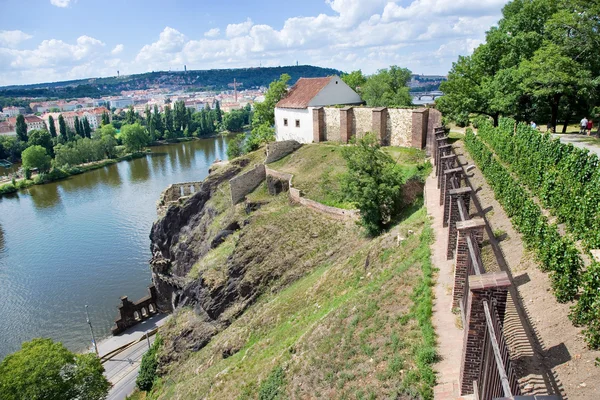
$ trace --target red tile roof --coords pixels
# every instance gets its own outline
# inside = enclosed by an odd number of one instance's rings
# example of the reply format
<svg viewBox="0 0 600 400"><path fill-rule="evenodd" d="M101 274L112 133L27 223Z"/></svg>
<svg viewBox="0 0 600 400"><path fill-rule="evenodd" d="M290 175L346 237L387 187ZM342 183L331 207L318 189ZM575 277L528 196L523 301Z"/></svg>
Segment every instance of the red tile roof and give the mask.
<svg viewBox="0 0 600 400"><path fill-rule="evenodd" d="M300 109L307 108L311 100L330 82L333 77L325 77L321 78L300 78L294 86L290 90L287 96L277 103L276 107L281 108L289 108Z"/></svg>

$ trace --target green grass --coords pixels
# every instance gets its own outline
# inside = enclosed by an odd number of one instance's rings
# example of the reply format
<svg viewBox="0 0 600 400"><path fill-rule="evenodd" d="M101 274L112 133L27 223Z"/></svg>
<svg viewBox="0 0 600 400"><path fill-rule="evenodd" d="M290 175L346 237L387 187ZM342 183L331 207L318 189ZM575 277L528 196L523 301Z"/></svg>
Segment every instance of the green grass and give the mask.
<svg viewBox="0 0 600 400"><path fill-rule="evenodd" d="M390 235L367 241L359 233L330 220L317 229L313 227L320 217L305 209L288 205L285 196L278 196L273 202L253 213L255 231L243 234L268 243L274 237L280 238L276 248L284 251L270 256L280 258L287 253L294 253L296 247L309 240L311 231L326 242L312 248L314 267L304 267L304 273L287 280L290 284L279 286L275 285L226 329L214 337L207 346L180 363L171 365L149 398L216 398L263 399L316 397L327 398L392 398L412 396L431 398L434 379L431 364L435 358L433 329L431 325L432 291L429 244L432 236L425 209L421 208L401 223L399 229L416 231L399 245ZM180 335L192 313L188 311L175 316L167 325L165 335ZM303 265L312 258L295 256L290 266ZM328 256L321 257L328 249L334 252ZM312 219L294 227L297 221ZM304 212L303 218L293 213Z"/></svg>

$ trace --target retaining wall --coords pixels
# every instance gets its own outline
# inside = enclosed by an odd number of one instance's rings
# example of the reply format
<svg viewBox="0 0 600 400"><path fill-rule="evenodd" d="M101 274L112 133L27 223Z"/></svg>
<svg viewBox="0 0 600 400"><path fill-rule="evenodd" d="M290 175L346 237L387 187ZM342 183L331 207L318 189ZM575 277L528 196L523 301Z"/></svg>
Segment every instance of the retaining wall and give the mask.
<svg viewBox="0 0 600 400"><path fill-rule="evenodd" d="M253 169L233 178L229 181L231 188L231 196L232 204L236 204L243 199L246 195L254 190L266 177L264 164L257 164Z"/></svg>
<svg viewBox="0 0 600 400"><path fill-rule="evenodd" d="M282 158L298 149L302 145L298 142L293 140L287 140L283 141L268 143L266 147L266 151L267 155L264 163L267 164L274 162Z"/></svg>

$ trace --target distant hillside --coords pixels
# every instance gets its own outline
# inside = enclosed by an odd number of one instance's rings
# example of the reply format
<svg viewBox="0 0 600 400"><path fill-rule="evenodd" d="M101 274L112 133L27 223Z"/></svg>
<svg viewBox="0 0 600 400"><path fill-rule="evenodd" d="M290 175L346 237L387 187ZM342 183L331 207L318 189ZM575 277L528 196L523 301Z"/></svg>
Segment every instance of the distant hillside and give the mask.
<svg viewBox="0 0 600 400"><path fill-rule="evenodd" d="M175 71L163 71L117 77L96 78L28 85L19 85L0 87L0 97L43 97L54 98L99 97L103 95L117 94L124 90L141 90L160 87L176 90L187 89L206 89L221 90L232 89L229 85L236 79L241 89L254 88L262 86L268 86L270 82L279 78L281 74L286 73L292 77L290 84L294 83L301 77L320 77L342 73L338 70L307 65L295 66L201 70Z"/></svg>

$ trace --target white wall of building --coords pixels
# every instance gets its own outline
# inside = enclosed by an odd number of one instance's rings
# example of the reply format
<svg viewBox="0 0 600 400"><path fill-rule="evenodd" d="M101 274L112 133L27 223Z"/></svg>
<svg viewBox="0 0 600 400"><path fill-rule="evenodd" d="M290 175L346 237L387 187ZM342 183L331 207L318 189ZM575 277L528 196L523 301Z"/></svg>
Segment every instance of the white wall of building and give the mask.
<svg viewBox="0 0 600 400"><path fill-rule="evenodd" d="M345 105L360 104L362 100L359 95L355 92L345 83L339 77L335 76L331 80L309 103L309 107L314 107L338 105Z"/></svg>
<svg viewBox="0 0 600 400"><path fill-rule="evenodd" d="M295 140L301 143L313 143L313 122L312 113L313 107L308 107L310 108L303 109L275 108L275 117L276 139L277 141L290 140ZM296 120L300 122L300 127L296 127ZM287 119L288 123L286 127L284 123L284 119Z"/></svg>

